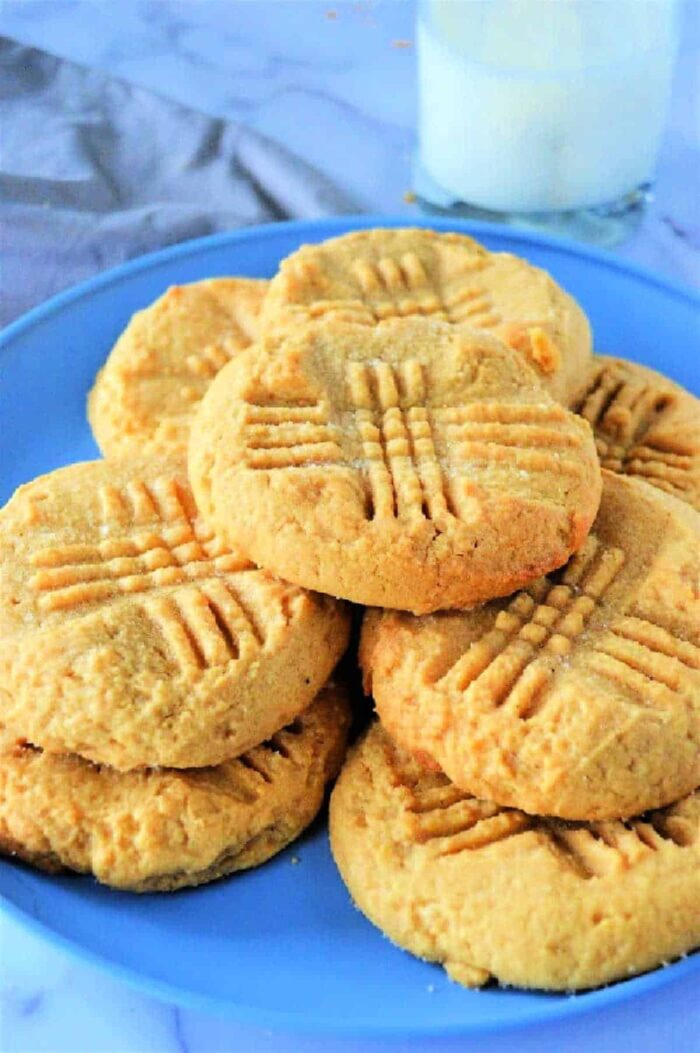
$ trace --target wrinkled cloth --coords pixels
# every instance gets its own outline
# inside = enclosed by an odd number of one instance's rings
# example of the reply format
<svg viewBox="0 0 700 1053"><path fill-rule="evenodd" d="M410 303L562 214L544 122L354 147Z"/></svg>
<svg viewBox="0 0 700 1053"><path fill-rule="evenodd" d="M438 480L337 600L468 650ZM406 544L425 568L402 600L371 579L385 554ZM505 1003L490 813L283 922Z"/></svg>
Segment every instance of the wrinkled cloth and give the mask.
<svg viewBox="0 0 700 1053"><path fill-rule="evenodd" d="M278 144L243 125L205 115L113 77L0 37L0 326L55 293L95 273L152 250L184 240L255 223L357 212L359 206L322 174Z"/></svg>

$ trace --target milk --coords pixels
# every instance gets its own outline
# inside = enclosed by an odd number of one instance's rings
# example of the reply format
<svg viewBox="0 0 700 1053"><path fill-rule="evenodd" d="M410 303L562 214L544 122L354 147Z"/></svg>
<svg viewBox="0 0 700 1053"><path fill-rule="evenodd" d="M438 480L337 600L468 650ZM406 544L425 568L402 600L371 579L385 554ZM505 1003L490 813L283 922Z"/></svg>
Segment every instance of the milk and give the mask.
<svg viewBox="0 0 700 1053"><path fill-rule="evenodd" d="M428 176L455 201L502 212L534 212L567 210L613 203L651 179L667 108L677 31L674 0L423 0L418 22L419 150L421 163Z"/></svg>

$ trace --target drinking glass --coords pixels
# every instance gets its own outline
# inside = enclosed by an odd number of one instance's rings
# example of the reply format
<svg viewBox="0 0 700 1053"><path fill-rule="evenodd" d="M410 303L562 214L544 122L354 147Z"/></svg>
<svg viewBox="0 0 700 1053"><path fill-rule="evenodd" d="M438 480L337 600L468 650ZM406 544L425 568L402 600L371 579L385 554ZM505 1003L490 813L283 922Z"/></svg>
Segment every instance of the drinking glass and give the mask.
<svg viewBox="0 0 700 1053"><path fill-rule="evenodd" d="M416 191L421 204L430 211L540 227L607 245L623 239L637 222L649 194L667 108L678 35L678 0L419 0L417 31L419 104Z"/></svg>

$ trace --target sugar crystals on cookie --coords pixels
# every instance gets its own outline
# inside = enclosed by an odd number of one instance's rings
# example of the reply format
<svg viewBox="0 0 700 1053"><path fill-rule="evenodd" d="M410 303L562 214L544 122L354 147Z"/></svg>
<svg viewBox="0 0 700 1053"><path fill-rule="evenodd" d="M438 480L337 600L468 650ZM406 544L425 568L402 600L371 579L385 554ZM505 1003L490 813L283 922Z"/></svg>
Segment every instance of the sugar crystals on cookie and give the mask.
<svg viewBox="0 0 700 1053"><path fill-rule="evenodd" d="M196 500L213 528L262 566L289 581L360 603L424 612L472 605L511 591L561 564L583 544L598 507L601 482L590 426L551 400L521 356L487 333L428 318L392 319L372 327L336 322L314 325L256 344L219 373L199 407L190 439L189 470Z"/></svg>

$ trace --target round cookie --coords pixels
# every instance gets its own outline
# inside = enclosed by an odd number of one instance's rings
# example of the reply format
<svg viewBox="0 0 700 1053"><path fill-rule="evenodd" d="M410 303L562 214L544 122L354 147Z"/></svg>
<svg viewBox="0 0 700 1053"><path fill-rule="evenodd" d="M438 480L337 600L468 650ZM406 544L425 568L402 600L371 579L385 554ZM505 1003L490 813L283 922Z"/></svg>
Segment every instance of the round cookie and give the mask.
<svg viewBox="0 0 700 1053"><path fill-rule="evenodd" d="M331 846L339 870L357 906L398 945L427 960L440 962L455 982L478 987L492 978L517 987L563 990L584 989L619 980L664 964L700 945L700 790L667 807L627 822L571 823L533 817L464 794L440 774L426 774L407 754L395 747L380 726L375 724L351 754L332 793L330 811Z"/></svg>
<svg viewBox="0 0 700 1053"><path fill-rule="evenodd" d="M588 320L578 304L544 271L509 253L491 253L469 236L417 228L375 229L354 232L314 245L304 245L284 260L271 284L262 308L261 329L265 334L286 332L306 322L324 319L372 325L388 318L422 315L489 330L523 354L553 398L567 404L580 392L591 357L591 336Z"/></svg>
<svg viewBox="0 0 700 1053"><path fill-rule="evenodd" d="M190 422L194 409L219 369L257 337L259 311L268 283L262 280L238 278L216 278L171 288L151 305L135 314L112 350L88 397L88 416L96 442L105 456L112 457L146 454L158 456L186 454Z"/></svg>
<svg viewBox="0 0 700 1053"><path fill-rule="evenodd" d="M0 712L3 724L35 745L54 752L70 752L124 770L142 766L200 767L225 761L258 744L304 709L325 683L347 644L349 615L340 604L275 579L217 540L198 517L180 460L127 459L79 464L58 470L20 488L0 514L0 681L6 693Z"/></svg>
<svg viewBox="0 0 700 1053"><path fill-rule="evenodd" d="M598 508L600 471L589 426L551 400L520 356L489 334L428 319L394 319L372 327L327 322L257 344L224 369L209 388L193 423L188 463L196 500L213 528L264 567L290 581L353 601L421 612L471 605L505 593L563 563L583 542Z"/></svg>
<svg viewBox="0 0 700 1053"><path fill-rule="evenodd" d="M0 850L53 873L64 868L93 874L104 884L134 891L166 891L201 884L242 869L259 865L293 841L314 818L322 803L327 782L335 776L342 760L350 714L344 691L331 685L291 724L239 758L212 768L183 770L159 769L121 773L107 767L98 767L74 755L55 755L18 742L6 732L0 734Z"/></svg>
<svg viewBox="0 0 700 1053"><path fill-rule="evenodd" d="M530 584L515 596L492 602L477 610L416 619L393 612L368 612L360 646L366 689L373 694L380 717L401 746L435 762L456 784L476 795L529 812L572 819L622 818L673 802L700 784L700 516L686 505L638 481L606 472L599 515L584 546L562 570Z"/></svg>
<svg viewBox="0 0 700 1053"><path fill-rule="evenodd" d="M636 476L684 501L700 511L700 400L663 375L638 364L615 358L595 355L585 390L572 408L590 422L593 429L602 466L616 472Z"/></svg>

